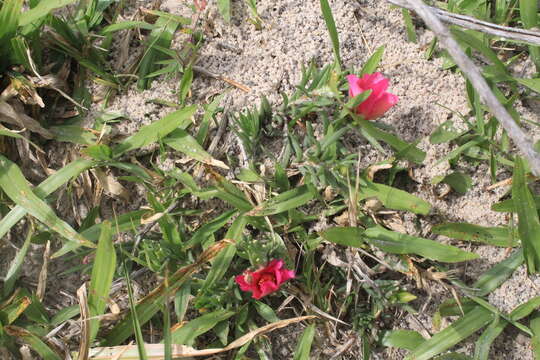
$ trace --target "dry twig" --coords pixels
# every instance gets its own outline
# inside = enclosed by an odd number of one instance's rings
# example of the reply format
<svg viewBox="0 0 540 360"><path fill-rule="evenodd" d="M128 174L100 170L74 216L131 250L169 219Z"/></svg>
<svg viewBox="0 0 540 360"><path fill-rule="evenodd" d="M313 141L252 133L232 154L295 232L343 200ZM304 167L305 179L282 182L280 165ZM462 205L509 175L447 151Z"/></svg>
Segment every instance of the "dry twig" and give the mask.
<svg viewBox="0 0 540 360"><path fill-rule="evenodd" d="M482 100L501 124L519 149L525 156L529 162L533 173L537 176L540 176L540 155L535 151L528 135L519 127L506 110L497 99L479 70L472 60L465 54L457 42L451 35L447 28L428 6L427 6L420 0L405 0L409 5L434 33L438 38L440 42L452 57L461 70L470 81Z"/></svg>
<svg viewBox="0 0 540 360"><path fill-rule="evenodd" d="M464 28L476 30L505 39L513 40L523 42L534 45L540 45L540 32L536 31L522 29L503 26L480 20L473 17L448 12L434 7L426 6L437 18L446 23L457 25ZM386 0L390 3L410 10L415 10L408 0Z"/></svg>

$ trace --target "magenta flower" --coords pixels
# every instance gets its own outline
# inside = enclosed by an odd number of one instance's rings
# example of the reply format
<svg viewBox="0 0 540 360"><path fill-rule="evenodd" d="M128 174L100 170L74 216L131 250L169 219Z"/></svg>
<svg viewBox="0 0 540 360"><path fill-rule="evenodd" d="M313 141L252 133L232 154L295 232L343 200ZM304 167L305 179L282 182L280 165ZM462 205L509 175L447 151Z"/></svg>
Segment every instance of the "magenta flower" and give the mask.
<svg viewBox="0 0 540 360"><path fill-rule="evenodd" d="M247 270L241 275L236 276L235 280L242 291L247 291L252 292L252 298L257 299L257 300L269 294L278 290L281 284L290 279L294 278L295 274L293 270L288 270L283 268L285 262L281 259L274 259L268 263L265 267L253 272Z"/></svg>
<svg viewBox="0 0 540 360"><path fill-rule="evenodd" d="M360 78L355 75L348 75L347 79L349 83L349 96L353 97L367 90L372 90L372 91L368 98L359 105L355 110L355 112L363 116L364 120L370 120L375 119L381 116L399 101L397 96L386 91L389 84L389 80L385 78L381 73L377 72L373 74L367 74Z"/></svg>

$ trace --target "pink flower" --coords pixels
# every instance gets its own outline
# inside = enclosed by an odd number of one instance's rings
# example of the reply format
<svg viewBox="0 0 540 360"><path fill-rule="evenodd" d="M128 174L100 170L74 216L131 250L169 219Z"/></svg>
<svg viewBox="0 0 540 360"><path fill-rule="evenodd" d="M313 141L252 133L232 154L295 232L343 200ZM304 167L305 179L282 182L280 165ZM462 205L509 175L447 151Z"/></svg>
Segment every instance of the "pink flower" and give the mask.
<svg viewBox="0 0 540 360"><path fill-rule="evenodd" d="M381 73L377 72L373 74L367 74L360 78L355 75L348 75L347 79L349 83L349 96L353 97L367 90L372 90L372 91L368 98L364 101L356 108L355 112L363 116L364 120L370 120L375 119L383 115L388 110L398 102L398 98L397 96L386 91L389 84L389 80L385 78Z"/></svg>
<svg viewBox="0 0 540 360"><path fill-rule="evenodd" d="M274 259L268 263L265 267L253 272L247 270L241 275L236 276L235 280L243 291L248 291L252 292L252 298L257 299L257 300L269 294L278 290L281 284L290 279L294 278L296 273L292 270L283 269L284 263L283 259Z"/></svg>

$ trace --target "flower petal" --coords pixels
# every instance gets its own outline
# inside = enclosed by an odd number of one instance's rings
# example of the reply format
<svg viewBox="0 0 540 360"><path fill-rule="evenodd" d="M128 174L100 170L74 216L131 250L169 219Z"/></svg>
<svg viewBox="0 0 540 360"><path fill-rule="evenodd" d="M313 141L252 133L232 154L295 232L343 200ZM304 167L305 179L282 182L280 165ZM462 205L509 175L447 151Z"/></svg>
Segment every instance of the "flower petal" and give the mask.
<svg viewBox="0 0 540 360"><path fill-rule="evenodd" d="M245 280L245 275L243 274L244 275L239 275L235 277L235 280L236 282L239 286L242 291L251 291L253 287L253 285L249 283Z"/></svg>
<svg viewBox="0 0 540 360"><path fill-rule="evenodd" d="M356 75L350 74L352 75L347 75L347 79L349 84L349 97L353 97L365 91L361 86L360 88L360 80Z"/></svg>
<svg viewBox="0 0 540 360"><path fill-rule="evenodd" d="M381 116L393 106L398 102L398 98L396 95L389 93L384 93L374 104L370 110L369 116L365 120L369 120L377 118Z"/></svg>

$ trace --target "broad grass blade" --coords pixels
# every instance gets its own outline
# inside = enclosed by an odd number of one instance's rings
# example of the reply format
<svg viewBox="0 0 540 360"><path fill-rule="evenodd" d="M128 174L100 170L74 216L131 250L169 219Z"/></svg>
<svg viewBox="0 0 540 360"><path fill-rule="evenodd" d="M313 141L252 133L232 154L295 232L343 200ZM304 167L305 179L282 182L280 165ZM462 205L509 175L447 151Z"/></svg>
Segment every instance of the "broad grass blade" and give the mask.
<svg viewBox="0 0 540 360"><path fill-rule="evenodd" d="M104 343L108 346L117 345L121 343L133 334L133 319L135 312L138 319L139 324L143 325L151 319L160 309L167 295L175 293L179 288L186 281L207 262L214 258L222 249L231 242L224 240L213 245L202 253L197 260L192 264L181 268L168 278L168 287L164 282L156 288L138 303L133 311L129 314L113 328L106 338Z"/></svg>
<svg viewBox="0 0 540 360"><path fill-rule="evenodd" d="M522 243L525 260L527 267L529 273L534 273L538 271L540 267L540 222L533 197L528 187L525 175L523 160L516 156L512 181L512 197L518 217L518 230Z"/></svg>
<svg viewBox="0 0 540 360"><path fill-rule="evenodd" d="M18 339L28 344L39 355L41 359L48 360L61 360L62 358L55 352L48 347L40 338L24 328L12 325L4 327L5 332L9 335Z"/></svg>
<svg viewBox="0 0 540 360"><path fill-rule="evenodd" d="M97 164L93 161L82 159L78 159L59 170L54 174L50 176L35 188L33 191L39 198L43 199L49 195L72 178L77 176L84 171ZM2 238L10 229L13 226L26 215L26 211L22 206L18 205L0 220L0 238Z"/></svg>
<svg viewBox="0 0 540 360"><path fill-rule="evenodd" d="M518 245L518 240L514 235L512 230L506 227L487 227L466 223L443 223L433 227L431 231L435 234L442 235L460 240L483 243L495 246L508 247L513 247Z"/></svg>
<svg viewBox="0 0 540 360"><path fill-rule="evenodd" d="M380 62L384 53L385 47L384 45L378 48L370 57L365 63L362 68L360 75L370 74L374 73L379 65Z"/></svg>
<svg viewBox="0 0 540 360"><path fill-rule="evenodd" d="M192 158L206 164L224 169L230 169L225 163L214 158L208 153L202 147L195 138L182 129L176 129L168 136L162 142L176 150L179 151Z"/></svg>
<svg viewBox="0 0 540 360"><path fill-rule="evenodd" d="M523 250L519 249L512 254L511 256L497 264L482 274L472 287L475 289L475 296L485 296L497 288L509 278L512 274L524 261Z"/></svg>
<svg viewBox="0 0 540 360"><path fill-rule="evenodd" d="M162 139L170 133L178 128L187 128L191 122L191 118L197 109L197 105L192 105L176 111L167 115L161 119L153 123L143 127L136 133L129 137L113 149L113 156L117 157L128 151L142 147Z"/></svg>
<svg viewBox="0 0 540 360"><path fill-rule="evenodd" d="M8 270L4 280L3 296L6 297L11 293L14 287L15 282L18 278L21 269L23 264L24 259L28 251L34 232L34 228L33 224L30 224L27 235L24 242L22 247L18 251Z"/></svg>
<svg viewBox="0 0 540 360"><path fill-rule="evenodd" d="M226 239L232 240L233 243L230 244L221 251L212 262L212 266L202 287L202 291L212 287L211 286L217 281L223 278L229 267L236 253L236 243L242 240L242 235L246 225L247 225L247 217L241 214L232 224L225 236Z"/></svg>
<svg viewBox="0 0 540 360"><path fill-rule="evenodd" d="M372 197L376 197L385 207L390 209L410 211L416 214L427 215L431 209L431 205L426 201L408 193L408 192L382 184L380 184L365 180L365 182L361 182L358 193L358 199L364 199Z"/></svg>
<svg viewBox="0 0 540 360"><path fill-rule="evenodd" d="M71 226L56 216L53 210L33 192L18 166L0 154L0 187L12 201L19 205L30 214L69 241L82 245L90 247L95 247L95 245L76 232Z"/></svg>
<svg viewBox="0 0 540 360"><path fill-rule="evenodd" d="M91 318L90 323L90 343L93 341L98 331L100 320L93 318L103 314L106 308L108 297L114 274L116 270L116 255L111 235L111 225L109 221L105 221L101 227L101 234L99 239L92 271L88 300L88 304Z"/></svg>
<svg viewBox="0 0 540 360"><path fill-rule="evenodd" d="M477 306L462 317L454 322L449 326L421 344L404 359L407 360L427 360L450 348L471 335L486 325L495 318L493 313L480 306Z"/></svg>
<svg viewBox="0 0 540 360"><path fill-rule="evenodd" d="M26 11L19 21L19 26L23 27L41 19L45 18L51 11L65 6L75 2L77 0L43 0L38 2L36 6Z"/></svg>
<svg viewBox="0 0 540 360"><path fill-rule="evenodd" d="M285 192L273 198L268 200L257 206L247 213L248 216L265 216L272 215L296 208L305 204L316 197L316 190L312 187L308 185L303 185L299 187Z"/></svg>
<svg viewBox="0 0 540 360"><path fill-rule="evenodd" d="M201 335L215 327L220 322L226 320L236 314L234 311L223 310L219 310L201 316L177 328L171 332L171 337L172 343L176 344L189 345L189 346L193 345L194 341L197 336Z"/></svg>
<svg viewBox="0 0 540 360"><path fill-rule="evenodd" d="M309 360L310 358L311 347L314 339L315 333L315 324L311 324L304 330L295 350L293 360Z"/></svg>
<svg viewBox="0 0 540 360"><path fill-rule="evenodd" d="M411 330L407 330L399 329L385 332L381 342L383 346L393 347L402 349L406 349L412 351L422 344L425 340L418 332Z"/></svg>
<svg viewBox="0 0 540 360"><path fill-rule="evenodd" d="M478 258L477 254L465 251L453 246L441 244L435 241L423 238L408 235L391 231L380 226L376 226L371 228L366 229L364 233L364 240L386 252L397 254L417 254L429 259L452 263L471 260Z"/></svg>
<svg viewBox="0 0 540 360"><path fill-rule="evenodd" d="M319 234L326 240L332 242L339 245L360 248L364 244L363 233L364 232L362 229L354 227L334 227L326 230Z"/></svg>

